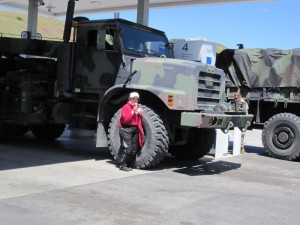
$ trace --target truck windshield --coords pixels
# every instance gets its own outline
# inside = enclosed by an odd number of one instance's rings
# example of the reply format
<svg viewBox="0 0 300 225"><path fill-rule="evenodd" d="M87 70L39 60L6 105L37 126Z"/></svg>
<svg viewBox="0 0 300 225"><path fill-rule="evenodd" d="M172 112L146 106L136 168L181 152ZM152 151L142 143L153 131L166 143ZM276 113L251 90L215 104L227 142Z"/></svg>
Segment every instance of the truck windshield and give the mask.
<svg viewBox="0 0 300 225"><path fill-rule="evenodd" d="M158 33L154 33L150 31L140 29L133 27L122 25L122 38L124 46L124 50L126 54L137 54L141 56L144 55L155 56L159 57L164 54L167 58L171 58L169 47L168 49L169 44L167 39L165 35L162 35Z"/></svg>

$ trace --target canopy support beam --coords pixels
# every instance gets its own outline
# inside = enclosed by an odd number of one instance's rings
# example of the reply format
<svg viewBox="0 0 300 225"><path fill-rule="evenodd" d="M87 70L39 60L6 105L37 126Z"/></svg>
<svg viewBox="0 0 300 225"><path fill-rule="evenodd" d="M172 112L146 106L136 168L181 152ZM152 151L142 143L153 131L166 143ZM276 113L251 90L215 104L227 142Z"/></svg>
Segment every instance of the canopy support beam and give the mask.
<svg viewBox="0 0 300 225"><path fill-rule="evenodd" d="M138 0L137 9L137 23L147 26L148 26L149 16L149 0Z"/></svg>
<svg viewBox="0 0 300 225"><path fill-rule="evenodd" d="M38 0L29 0L28 9L28 14L27 31L31 32L30 33L30 36L35 39L37 34L38 15L38 8L39 4Z"/></svg>

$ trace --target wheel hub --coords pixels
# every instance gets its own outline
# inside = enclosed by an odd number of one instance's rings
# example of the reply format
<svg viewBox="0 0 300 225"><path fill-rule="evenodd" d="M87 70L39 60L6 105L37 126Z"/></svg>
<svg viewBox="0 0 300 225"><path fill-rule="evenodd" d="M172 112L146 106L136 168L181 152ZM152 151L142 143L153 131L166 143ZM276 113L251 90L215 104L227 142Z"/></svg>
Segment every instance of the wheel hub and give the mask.
<svg viewBox="0 0 300 225"><path fill-rule="evenodd" d="M285 149L289 148L292 144L294 140L295 135L291 129L287 127L280 127L276 129L275 130L273 136L273 142L274 144L277 148L285 150Z"/></svg>
<svg viewBox="0 0 300 225"><path fill-rule="evenodd" d="M288 134L284 132L280 132L278 136L278 138L279 142L283 143L287 141L289 138Z"/></svg>

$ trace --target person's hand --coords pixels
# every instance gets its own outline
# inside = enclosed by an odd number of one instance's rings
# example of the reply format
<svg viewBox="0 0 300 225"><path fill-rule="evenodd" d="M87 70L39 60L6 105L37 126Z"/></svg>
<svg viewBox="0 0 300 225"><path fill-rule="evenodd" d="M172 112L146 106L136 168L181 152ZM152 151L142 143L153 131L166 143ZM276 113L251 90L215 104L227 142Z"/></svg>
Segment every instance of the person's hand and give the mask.
<svg viewBox="0 0 300 225"><path fill-rule="evenodd" d="M135 104L135 105L132 111L132 114L137 114L138 112L138 104Z"/></svg>
<svg viewBox="0 0 300 225"><path fill-rule="evenodd" d="M140 114L144 113L143 112L143 109L139 107L137 109L137 113Z"/></svg>

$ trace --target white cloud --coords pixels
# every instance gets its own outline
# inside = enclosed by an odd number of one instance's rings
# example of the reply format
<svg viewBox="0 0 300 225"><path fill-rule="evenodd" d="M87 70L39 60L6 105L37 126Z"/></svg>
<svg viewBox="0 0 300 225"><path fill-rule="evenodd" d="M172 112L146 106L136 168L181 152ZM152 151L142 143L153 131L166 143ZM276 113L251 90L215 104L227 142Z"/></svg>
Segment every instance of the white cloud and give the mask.
<svg viewBox="0 0 300 225"><path fill-rule="evenodd" d="M271 11L269 9L265 8L261 10L263 11L261 12L265 13L269 13Z"/></svg>

